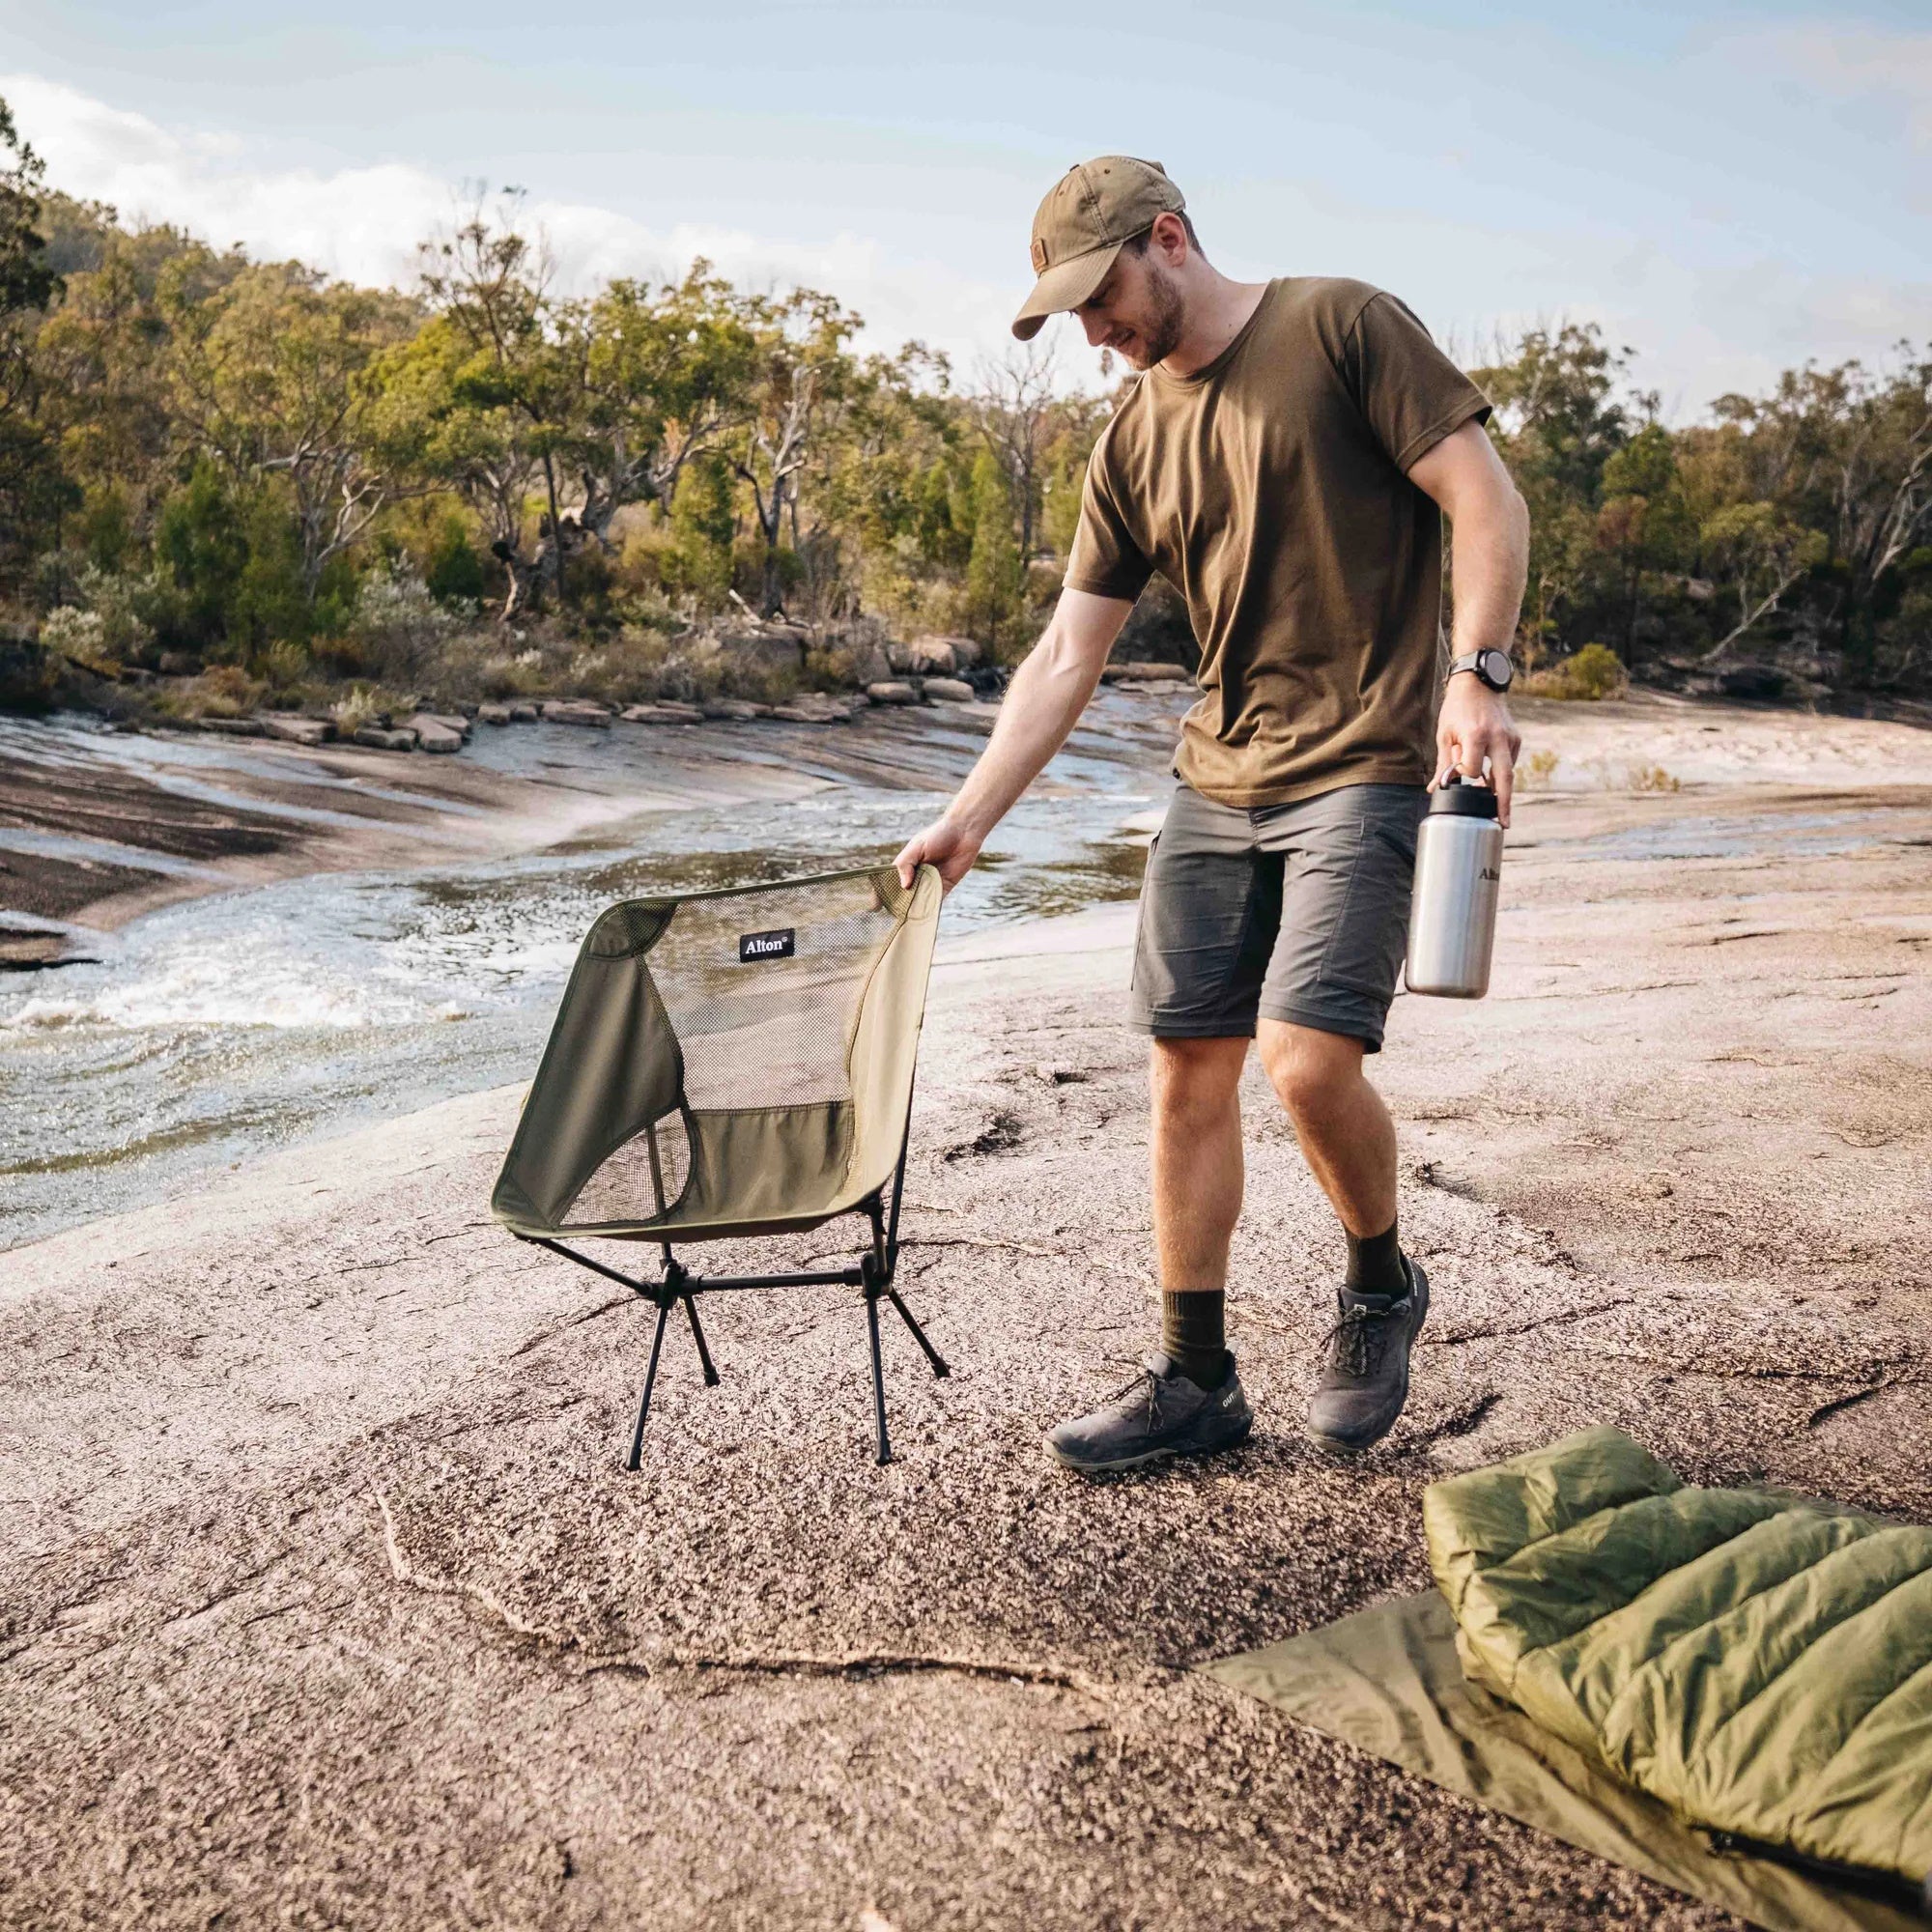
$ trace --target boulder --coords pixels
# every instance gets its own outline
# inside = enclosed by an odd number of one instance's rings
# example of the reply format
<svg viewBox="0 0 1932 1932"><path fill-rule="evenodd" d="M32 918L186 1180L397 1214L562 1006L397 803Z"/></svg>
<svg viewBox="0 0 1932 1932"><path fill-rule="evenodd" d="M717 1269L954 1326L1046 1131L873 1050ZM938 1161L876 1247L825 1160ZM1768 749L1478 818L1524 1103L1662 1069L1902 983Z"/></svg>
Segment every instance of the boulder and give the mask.
<svg viewBox="0 0 1932 1932"><path fill-rule="evenodd" d="M810 635L799 627L782 624L749 623L721 630L715 634L716 648L734 662L766 672L796 673L802 666ZM687 655L696 655L687 645Z"/></svg>
<svg viewBox="0 0 1932 1932"><path fill-rule="evenodd" d="M543 721L583 726L608 728L611 723L611 712L604 706L587 699L546 700L540 708Z"/></svg>
<svg viewBox="0 0 1932 1932"><path fill-rule="evenodd" d="M259 721L268 736L308 746L321 745L334 739L336 729L330 721L311 718L291 714L267 714Z"/></svg>
<svg viewBox="0 0 1932 1932"><path fill-rule="evenodd" d="M696 706L671 702L628 705L621 714L622 721L637 724L688 725L702 723L703 713Z"/></svg>
<svg viewBox="0 0 1932 1932"><path fill-rule="evenodd" d="M255 718L236 718L203 717L196 722L201 729L226 735L259 737L267 735L263 722Z"/></svg>
<svg viewBox="0 0 1932 1932"><path fill-rule="evenodd" d="M512 706L500 703L487 702L477 706L477 722L497 726L505 726L512 721ZM523 707L527 710L534 714L534 707Z"/></svg>
<svg viewBox="0 0 1932 1932"><path fill-rule="evenodd" d="M959 668L959 662L952 640L942 637L926 636L907 641L895 640L886 646L886 654L892 669L898 674L916 676L934 675L949 676Z"/></svg>
<svg viewBox="0 0 1932 1932"><path fill-rule="evenodd" d="M977 696L970 683L955 678L927 676L923 681L923 690L927 700L952 703L971 702Z"/></svg>
<svg viewBox="0 0 1932 1932"><path fill-rule="evenodd" d="M736 722L747 722L769 716L771 706L741 698L727 698L708 699L700 708L705 719Z"/></svg>
<svg viewBox="0 0 1932 1932"><path fill-rule="evenodd" d="M539 705L528 701L513 701L502 707L507 713L507 722L514 723L539 722L541 714Z"/></svg>
<svg viewBox="0 0 1932 1932"><path fill-rule="evenodd" d="M821 693L804 693L788 703L773 707L770 717L781 721L812 724L850 723L851 711L847 704Z"/></svg>
<svg viewBox="0 0 1932 1932"><path fill-rule="evenodd" d="M919 696L912 685L904 681L886 680L869 683L866 687L866 695L873 703L883 705L909 705L919 702Z"/></svg>
<svg viewBox="0 0 1932 1932"><path fill-rule="evenodd" d="M458 751L469 738L470 727L467 720L442 714L418 712L401 720L402 727L417 732L419 749L442 753ZM445 738L454 743L442 743Z"/></svg>
<svg viewBox="0 0 1932 1932"><path fill-rule="evenodd" d="M1187 681L1187 674L1182 668L1172 663L1128 661L1111 664L1102 671L1103 680L1109 682L1146 682Z"/></svg>
<svg viewBox="0 0 1932 1932"><path fill-rule="evenodd" d="M389 728L366 724L352 734L352 740L355 744L373 749L403 752L414 750L417 735L412 730L401 728Z"/></svg>
<svg viewBox="0 0 1932 1932"><path fill-rule="evenodd" d="M854 642L846 646L852 661L852 675L861 687L867 687L873 683L889 681L893 678L893 667L886 649L878 642L867 639Z"/></svg>

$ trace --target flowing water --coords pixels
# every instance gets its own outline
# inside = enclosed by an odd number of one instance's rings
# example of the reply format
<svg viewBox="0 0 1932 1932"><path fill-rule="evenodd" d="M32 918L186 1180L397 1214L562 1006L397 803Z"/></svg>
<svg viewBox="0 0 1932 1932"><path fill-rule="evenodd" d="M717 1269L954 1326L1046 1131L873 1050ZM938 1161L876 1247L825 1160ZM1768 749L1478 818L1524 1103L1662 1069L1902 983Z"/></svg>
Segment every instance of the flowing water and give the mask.
<svg viewBox="0 0 1932 1932"><path fill-rule="evenodd" d="M649 810L545 851L423 869L313 875L179 902L86 943L97 961L0 980L0 1248L175 1191L195 1173L323 1132L530 1074L581 938L603 906L621 898L759 880L886 860L936 810L984 738L926 715L828 733L741 730L733 755L824 786L798 798ZM1172 736L1168 707L1106 694L1095 717L1003 825L975 871L948 900L946 932L1013 922L1135 895L1145 853L1126 824L1159 801ZM662 733L537 726L480 733L469 756L523 778L633 764L664 791ZM265 755L243 744L202 742L188 783L219 793L220 768ZM901 761L890 784L853 777L852 746L884 747ZM11 833L14 850L61 844L58 835ZM181 865L148 853L135 861L157 872Z"/></svg>

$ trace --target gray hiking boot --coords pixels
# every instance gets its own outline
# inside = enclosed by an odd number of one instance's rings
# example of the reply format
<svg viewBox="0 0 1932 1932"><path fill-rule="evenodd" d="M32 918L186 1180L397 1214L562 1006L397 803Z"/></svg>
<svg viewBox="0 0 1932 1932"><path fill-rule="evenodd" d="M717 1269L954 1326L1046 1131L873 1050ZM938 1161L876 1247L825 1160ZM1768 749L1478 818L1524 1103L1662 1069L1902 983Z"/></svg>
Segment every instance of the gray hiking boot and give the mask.
<svg viewBox="0 0 1932 1932"><path fill-rule="evenodd" d="M1230 1354L1226 1378L1216 1389L1207 1390L1174 1370L1166 1355L1158 1352L1146 1363L1140 1376L1094 1412L1061 1423L1045 1438L1049 1455L1065 1466L1091 1473L1126 1469L1181 1455L1207 1455L1240 1443L1252 1430L1252 1414Z"/></svg>
<svg viewBox="0 0 1932 1932"><path fill-rule="evenodd" d="M1405 1255L1402 1262L1409 1282L1408 1293L1400 1300L1338 1290L1338 1318L1327 1338L1328 1354L1309 1406L1305 1434L1330 1451L1361 1451L1384 1436L1402 1413L1408 1390L1410 1351L1425 1322L1429 1306L1429 1287L1423 1269Z"/></svg>

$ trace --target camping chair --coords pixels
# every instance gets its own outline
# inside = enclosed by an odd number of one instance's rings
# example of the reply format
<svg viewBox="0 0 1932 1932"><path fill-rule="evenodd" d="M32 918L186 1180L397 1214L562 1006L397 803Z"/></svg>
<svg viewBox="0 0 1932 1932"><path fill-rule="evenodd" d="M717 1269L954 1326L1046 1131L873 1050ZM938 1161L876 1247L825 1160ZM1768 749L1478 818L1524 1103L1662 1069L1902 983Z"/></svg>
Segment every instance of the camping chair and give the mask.
<svg viewBox="0 0 1932 1932"><path fill-rule="evenodd" d="M492 1212L519 1237L550 1249L654 1302L659 1312L627 1464L637 1470L669 1312L682 1301L708 1387L719 1383L695 1304L701 1292L838 1284L862 1289L868 1321L878 1463L890 1462L877 1304L890 1301L940 1378L950 1371L899 1296L895 1281L915 1060L942 894L937 871L922 867L908 890L890 866L764 885L618 903L601 914L583 943L492 1200ZM674 1243L808 1231L848 1210L868 1217L871 1246L855 1266L721 1276L694 1275L674 1254ZM636 1280L563 1244L564 1235L658 1242L664 1268L656 1283Z"/></svg>

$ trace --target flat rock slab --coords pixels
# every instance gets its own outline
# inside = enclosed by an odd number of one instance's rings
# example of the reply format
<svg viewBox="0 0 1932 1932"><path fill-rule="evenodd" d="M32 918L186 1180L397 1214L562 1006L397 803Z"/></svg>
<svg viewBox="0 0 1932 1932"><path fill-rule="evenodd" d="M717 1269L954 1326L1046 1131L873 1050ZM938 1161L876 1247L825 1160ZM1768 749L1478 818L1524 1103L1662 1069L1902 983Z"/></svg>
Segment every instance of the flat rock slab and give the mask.
<svg viewBox="0 0 1932 1932"><path fill-rule="evenodd" d="M641 724L689 725L704 723L704 712L696 706L666 702L645 704L637 704L626 707L620 715L623 722Z"/></svg>
<svg viewBox="0 0 1932 1932"><path fill-rule="evenodd" d="M289 742L311 746L331 742L336 736L335 726L330 721L280 714L265 714L260 720L265 735Z"/></svg>
<svg viewBox="0 0 1932 1932"><path fill-rule="evenodd" d="M413 751L417 743L417 735L412 729L364 725L357 728L351 734L353 743L366 748L388 751Z"/></svg>
<svg viewBox="0 0 1932 1932"><path fill-rule="evenodd" d="M454 730L423 714L417 714L407 721L405 728L414 732L417 749L430 753L450 754L462 751L468 733Z"/></svg>
<svg viewBox="0 0 1932 1932"><path fill-rule="evenodd" d="M776 721L819 724L851 723L852 712L847 706L838 703L811 703L797 701L772 707L769 716Z"/></svg>
<svg viewBox="0 0 1932 1932"><path fill-rule="evenodd" d="M938 1382L888 1310L882 1330L896 1463L873 1467L863 1306L845 1290L717 1296L700 1303L722 1385L703 1386L686 1328L672 1324L640 1473L621 1470L652 1315L628 1292L507 1236L484 1205L522 1095L502 1089L270 1158L178 1200L9 1253L0 1296L8 1564L0 1576L0 1775L10 1835L0 1920L10 1926L244 1924L923 1927L1642 1927L1723 1932L1733 1921L1294 1725L1192 1670L1427 1585L1417 1513L1428 1481L1600 1420L1624 1426L1696 1482L1772 1481L1918 1518L1932 1514L1932 1239L1921 1208L1932 1123L1932 985L1918 965L1932 881L1931 799L1863 800L1886 830L1855 858L1804 848L1815 794L1751 797L1758 844L1730 856L1655 857L1697 840L1709 799L1529 800L1512 836L1494 988L1485 1003L1399 999L1375 1072L1402 1134L1404 1244L1430 1268L1435 1297L1407 1412L1385 1443L1346 1464L1321 1457L1298 1431L1342 1260L1342 1240L1257 1069L1245 1081L1249 1203L1232 1253L1231 1331L1260 1425L1229 1457L1088 1484L1046 1463L1040 1434L1127 1381L1151 1335L1144 1043L1122 1027L1133 907L943 941L922 1049L900 1286L954 1370ZM828 1265L856 1251L832 1224L801 1238L718 1246L707 1267ZM652 1259L611 1243L593 1250L621 1269Z"/></svg>
<svg viewBox="0 0 1932 1932"><path fill-rule="evenodd" d="M953 703L965 703L973 701L977 695L971 684L959 679L941 676L923 678L922 687L924 696L934 701Z"/></svg>

